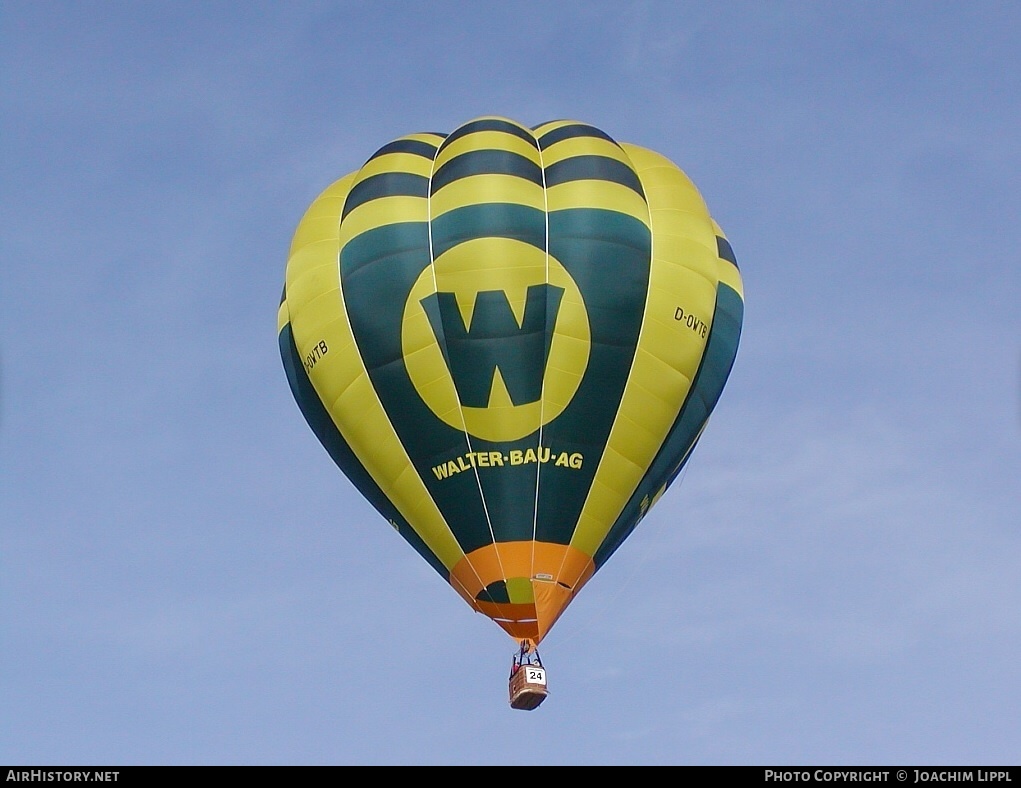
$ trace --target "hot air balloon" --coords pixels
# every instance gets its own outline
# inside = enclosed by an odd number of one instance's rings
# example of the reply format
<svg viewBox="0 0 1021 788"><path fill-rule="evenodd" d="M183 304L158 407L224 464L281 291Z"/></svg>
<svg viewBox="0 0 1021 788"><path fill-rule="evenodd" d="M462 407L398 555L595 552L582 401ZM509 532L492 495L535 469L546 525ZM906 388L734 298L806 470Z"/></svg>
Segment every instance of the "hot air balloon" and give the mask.
<svg viewBox="0 0 1021 788"><path fill-rule="evenodd" d="M743 285L731 246L690 179L667 158L580 122L561 119L529 128L505 117L477 117L448 134L414 133L381 146L358 170L332 183L308 208L293 236L278 315L279 347L289 386L308 424L339 468L397 532L478 612L495 621L520 647L512 665L511 706L534 709L547 694L537 647L585 584L622 544L687 463L728 378L737 350L743 318Z"/></svg>

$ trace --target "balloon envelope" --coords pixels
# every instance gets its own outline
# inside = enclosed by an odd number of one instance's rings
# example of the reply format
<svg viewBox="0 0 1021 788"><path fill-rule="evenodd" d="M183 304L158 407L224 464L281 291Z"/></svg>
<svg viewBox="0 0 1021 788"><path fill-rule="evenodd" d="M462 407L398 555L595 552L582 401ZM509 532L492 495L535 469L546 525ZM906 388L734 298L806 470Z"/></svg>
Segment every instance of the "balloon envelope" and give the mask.
<svg viewBox="0 0 1021 788"><path fill-rule="evenodd" d="M688 459L722 391L736 355L743 315L743 288L733 251L691 181L667 158L576 121L554 121L530 129L506 118L484 116L447 134L415 133L384 145L357 171L333 183L310 206L294 234L278 316L279 347L291 389L308 423L338 466L397 532L473 607L517 639L538 645L579 590L609 558L671 483Z"/></svg>

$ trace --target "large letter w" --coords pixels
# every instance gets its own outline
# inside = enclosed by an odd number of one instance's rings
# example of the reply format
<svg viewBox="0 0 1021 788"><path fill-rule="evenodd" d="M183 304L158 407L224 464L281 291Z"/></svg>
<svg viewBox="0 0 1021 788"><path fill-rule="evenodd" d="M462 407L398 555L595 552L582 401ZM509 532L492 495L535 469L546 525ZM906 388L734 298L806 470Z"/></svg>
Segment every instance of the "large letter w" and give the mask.
<svg viewBox="0 0 1021 788"><path fill-rule="evenodd" d="M552 336L564 289L550 284L528 286L522 323L519 327L504 290L477 292L470 328L465 326L454 293L444 292L429 295L420 301L442 350L462 406L483 408L488 406L495 372L498 367L513 405L521 405L537 401L540 397Z"/></svg>

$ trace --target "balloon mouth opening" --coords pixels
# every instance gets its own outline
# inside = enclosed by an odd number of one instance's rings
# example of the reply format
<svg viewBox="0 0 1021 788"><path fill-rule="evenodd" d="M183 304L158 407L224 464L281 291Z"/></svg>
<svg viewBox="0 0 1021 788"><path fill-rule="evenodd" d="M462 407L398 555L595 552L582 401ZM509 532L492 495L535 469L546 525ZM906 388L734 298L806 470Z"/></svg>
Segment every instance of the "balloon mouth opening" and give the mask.
<svg viewBox="0 0 1021 788"><path fill-rule="evenodd" d="M568 545L540 542L522 541L489 544L466 555L452 570L449 579L450 583L475 610L491 619L516 640L528 639L536 644L540 642L579 590L595 571L591 557Z"/></svg>

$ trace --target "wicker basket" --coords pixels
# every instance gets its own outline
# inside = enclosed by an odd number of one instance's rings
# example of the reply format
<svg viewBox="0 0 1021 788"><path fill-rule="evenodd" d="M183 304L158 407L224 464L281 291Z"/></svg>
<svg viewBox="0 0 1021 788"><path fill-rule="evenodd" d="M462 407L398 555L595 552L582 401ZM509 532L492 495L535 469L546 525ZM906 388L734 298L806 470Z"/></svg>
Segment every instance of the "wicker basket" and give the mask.
<svg viewBox="0 0 1021 788"><path fill-rule="evenodd" d="M532 710L538 707L545 699L548 694L545 669L537 665L524 664L517 669L510 678L509 684L510 706L515 709Z"/></svg>

